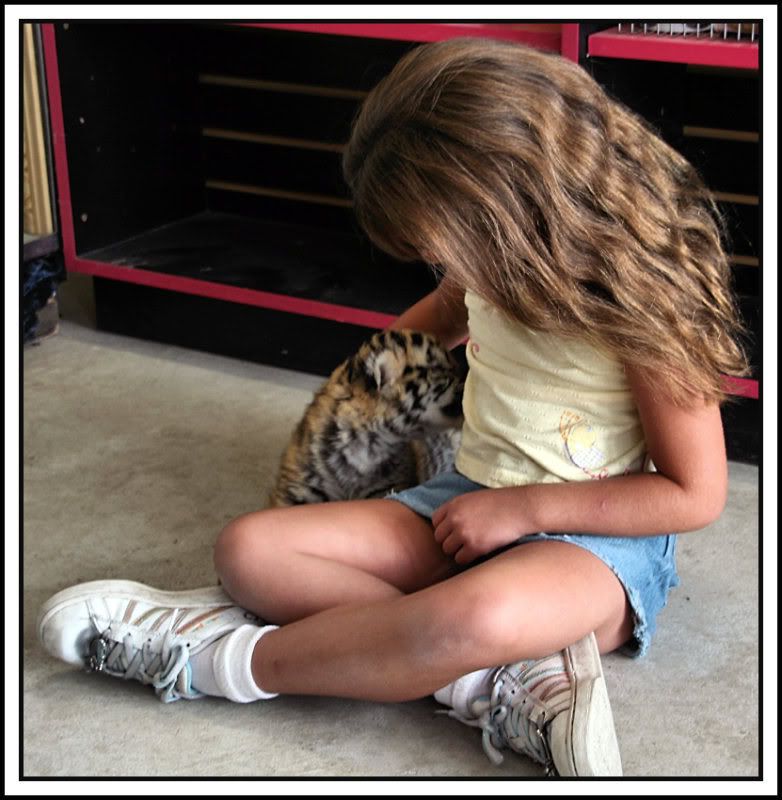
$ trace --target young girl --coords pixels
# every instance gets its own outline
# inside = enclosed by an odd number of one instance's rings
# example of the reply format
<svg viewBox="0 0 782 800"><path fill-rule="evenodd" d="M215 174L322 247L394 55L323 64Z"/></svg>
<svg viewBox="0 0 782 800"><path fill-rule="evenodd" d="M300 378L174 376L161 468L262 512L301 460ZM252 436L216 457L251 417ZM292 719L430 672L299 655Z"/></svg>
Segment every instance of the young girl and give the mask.
<svg viewBox="0 0 782 800"><path fill-rule="evenodd" d="M572 62L521 45L456 38L412 50L368 96L356 121L343 161L359 221L375 244L402 260L425 259L443 276L438 288L403 314L392 327L430 330L452 347L468 336L463 438L454 473L384 499L258 511L233 520L216 540L215 563L223 589L170 593L123 581L85 583L54 595L41 610L38 633L50 653L71 663L152 684L163 701L217 694L239 703L293 693L400 702L433 694L457 719L483 729L483 746L495 762L503 746L530 756L558 775L619 775L622 767L599 655L621 648L634 657L646 652L670 587L677 585L674 533L701 529L719 517L726 500L727 469L721 420L722 374L746 374L715 207L693 168Z"/></svg>

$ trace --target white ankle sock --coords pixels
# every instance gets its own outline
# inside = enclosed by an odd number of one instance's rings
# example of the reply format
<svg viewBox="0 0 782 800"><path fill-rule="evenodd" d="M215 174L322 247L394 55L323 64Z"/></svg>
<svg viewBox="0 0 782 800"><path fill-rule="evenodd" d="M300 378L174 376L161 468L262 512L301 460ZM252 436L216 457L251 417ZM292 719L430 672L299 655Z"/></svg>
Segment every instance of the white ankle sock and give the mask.
<svg viewBox="0 0 782 800"><path fill-rule="evenodd" d="M497 668L485 668L467 674L438 690L434 694L435 699L442 704L450 706L459 713L465 715L469 714L469 704L478 697L489 694L492 686L492 677Z"/></svg>
<svg viewBox="0 0 782 800"><path fill-rule="evenodd" d="M247 624L240 627L222 637L190 658L191 674L191 684L194 689L209 695L223 697L234 702L246 703L276 697L278 693L269 693L258 687L253 678L251 669L253 651L258 640L266 633L279 627L272 625L263 627Z"/></svg>

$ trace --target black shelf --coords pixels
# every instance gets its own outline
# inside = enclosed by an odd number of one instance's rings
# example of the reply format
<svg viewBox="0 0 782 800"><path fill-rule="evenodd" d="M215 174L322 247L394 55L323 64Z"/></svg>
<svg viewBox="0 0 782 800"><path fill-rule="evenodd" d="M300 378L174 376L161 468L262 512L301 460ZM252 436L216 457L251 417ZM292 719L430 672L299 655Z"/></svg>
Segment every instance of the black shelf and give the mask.
<svg viewBox="0 0 782 800"><path fill-rule="evenodd" d="M203 212L99 249L80 254L82 258L106 264L207 281L248 289L397 315L434 288L436 284L432 271L422 263L398 263L381 253L357 236L214 212Z"/></svg>
<svg viewBox="0 0 782 800"><path fill-rule="evenodd" d="M96 277L94 281L95 289L97 324L100 330L193 349L266 365L326 376L343 360L355 352L373 331L365 327L211 298Z"/></svg>

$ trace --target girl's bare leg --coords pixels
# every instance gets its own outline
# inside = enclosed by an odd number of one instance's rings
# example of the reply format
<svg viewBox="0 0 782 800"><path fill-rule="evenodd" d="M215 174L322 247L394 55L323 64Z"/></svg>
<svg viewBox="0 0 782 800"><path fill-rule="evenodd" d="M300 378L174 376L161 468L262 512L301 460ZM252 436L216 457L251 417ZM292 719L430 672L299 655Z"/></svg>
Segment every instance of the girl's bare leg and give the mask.
<svg viewBox="0 0 782 800"><path fill-rule="evenodd" d="M623 588L609 568L594 555L575 545L559 542L536 542L522 545L457 575L433 540L428 522L395 501L367 501L326 506L258 513L234 522L217 543L216 564L226 589L236 601L274 623L297 620L261 637L253 656L253 676L266 692L325 695L383 701L403 701L428 695L469 671L525 659L535 659L554 653L594 631L602 653L618 648L632 633L632 617Z"/></svg>
<svg viewBox="0 0 782 800"><path fill-rule="evenodd" d="M221 533L215 546L215 566L225 589L237 603L275 624L287 623L339 605L393 599L430 585L456 572L455 566L433 539L431 526L426 520L401 503L390 500L366 500L299 506L255 512L234 520Z"/></svg>

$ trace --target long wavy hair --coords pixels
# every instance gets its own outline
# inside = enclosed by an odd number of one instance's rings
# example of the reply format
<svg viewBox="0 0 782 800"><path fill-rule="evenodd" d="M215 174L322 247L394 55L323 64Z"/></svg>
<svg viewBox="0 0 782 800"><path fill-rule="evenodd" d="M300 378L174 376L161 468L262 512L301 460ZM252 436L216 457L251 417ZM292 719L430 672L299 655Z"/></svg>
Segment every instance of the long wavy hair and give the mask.
<svg viewBox="0 0 782 800"><path fill-rule="evenodd" d="M375 245L402 261L422 258L463 289L469 289L513 319L532 328L585 339L624 362L652 369L661 390L677 403L687 404L697 395L710 401L724 402L722 375L747 375L747 360L738 342L743 330L732 293L728 260L722 244L726 231L714 200L693 166L657 136L646 122L610 97L581 67L559 56L516 44L472 38L458 38L416 47L370 92L357 115L343 161L344 176L352 192L357 220Z"/></svg>

